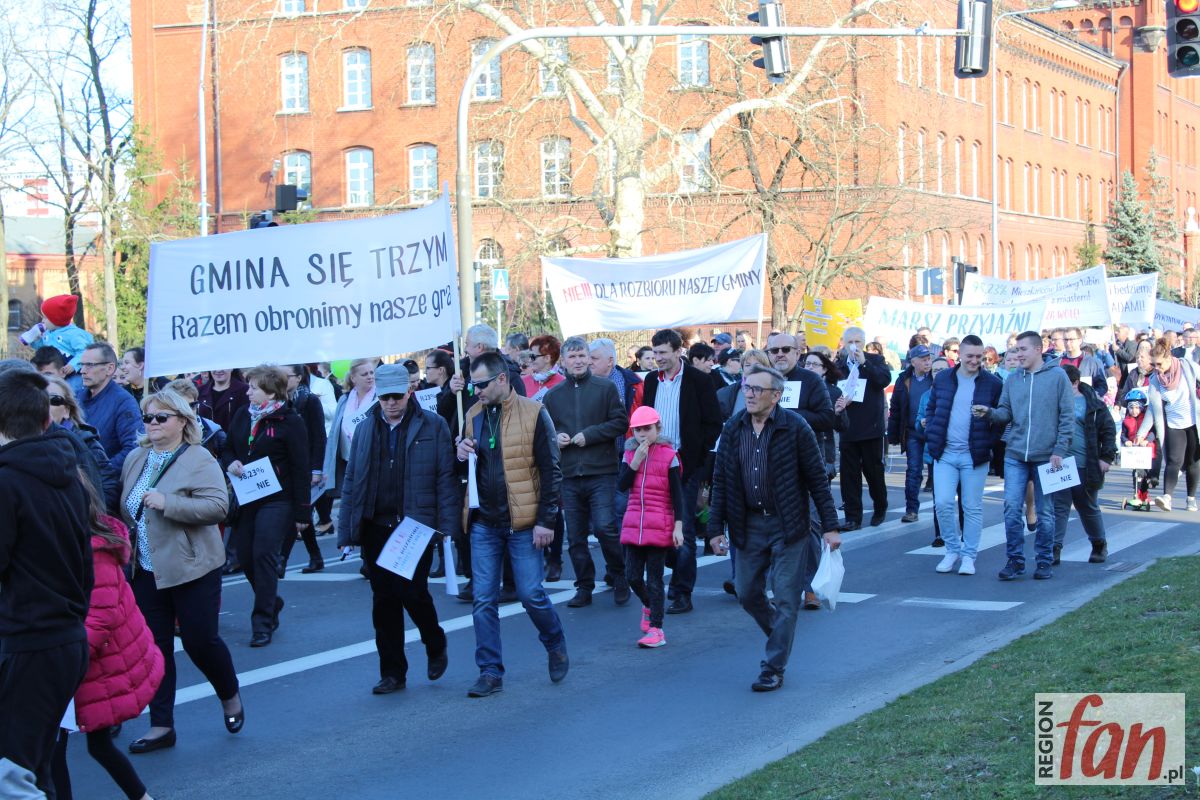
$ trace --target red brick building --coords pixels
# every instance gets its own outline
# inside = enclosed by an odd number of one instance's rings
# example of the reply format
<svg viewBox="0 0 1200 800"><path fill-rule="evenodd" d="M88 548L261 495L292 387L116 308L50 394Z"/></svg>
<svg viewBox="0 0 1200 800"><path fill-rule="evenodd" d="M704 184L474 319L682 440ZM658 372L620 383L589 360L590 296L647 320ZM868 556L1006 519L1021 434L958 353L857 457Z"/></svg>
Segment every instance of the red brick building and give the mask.
<svg viewBox="0 0 1200 800"><path fill-rule="evenodd" d="M717 129L707 147L692 149L697 131L728 103L771 96L774 91L747 63L750 45L730 39L660 39L646 57L643 218L637 220L642 252L663 252L770 229L776 253L798 278L832 264L831 294L853 296L885 283L897 294L917 295L916 266L947 266L955 256L1003 277L1038 278L1071 271L1091 218L1103 244L1103 222L1122 169L1141 178L1152 147L1171 186L1181 230L1198 191L1194 132L1200 121L1195 85L1166 78L1163 47L1151 41L1162 10L1131 4L1006 19L998 25L994 65L998 140L993 154L991 80L955 81L952 38L834 39L819 56L820 67L790 106L829 99L804 117L790 109L758 110L746 129L761 172L784 164L770 192L758 191L737 118ZM422 0L397 5L376 0L213 0L207 126L210 201L219 231L242 227L247 214L271 206L276 183L302 184L322 217L375 213L419 203L454 176L456 100L472 58L503 32L482 14ZM623 65L601 39L549 44L543 62L520 49L509 50L471 91L471 182L477 204L474 251L483 268L505 261L525 288L540 285L535 255L564 247L601 253L612 244L612 187L626 172L596 116L619 117ZM150 132L166 164L198 165L196 91L204 4L182 0L132 0L136 117ZM954 27L954 3L921 0L883 8L896 26ZM692 0L672 9L671 24L735 21L747 8L717 13L715 5ZM565 3L533 23L588 23L582 4ZM788 8L790 20L823 25L822 10ZM992 259L991 202L999 201L998 259ZM803 64L815 40L792 42L793 64ZM545 67L554 59L569 59L575 78ZM792 309L802 290L775 299ZM496 13L517 14L521 9L497 3Z"/></svg>

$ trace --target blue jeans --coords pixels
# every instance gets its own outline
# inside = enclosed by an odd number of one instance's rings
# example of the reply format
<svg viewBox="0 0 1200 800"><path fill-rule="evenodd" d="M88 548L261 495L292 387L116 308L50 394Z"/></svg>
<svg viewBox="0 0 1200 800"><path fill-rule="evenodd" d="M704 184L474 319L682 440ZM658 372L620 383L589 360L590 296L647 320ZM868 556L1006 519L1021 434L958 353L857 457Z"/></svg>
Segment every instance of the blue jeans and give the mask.
<svg viewBox="0 0 1200 800"><path fill-rule="evenodd" d="M941 459L934 461L934 483L935 513L940 526L948 554L959 554L964 558L976 559L982 531L982 500L989 464L974 465L972 455L968 452L953 452L946 450ZM959 530L958 517L959 501L960 496L963 519L962 531Z"/></svg>
<svg viewBox="0 0 1200 800"><path fill-rule="evenodd" d="M703 481L703 470L696 470L683 485L682 510L683 544L668 555L667 565L673 569L668 595L673 598L681 595L690 598L696 581L697 569L696 536L705 534L703 530L699 531L696 516L699 489Z"/></svg>
<svg viewBox="0 0 1200 800"><path fill-rule="evenodd" d="M916 513L919 509L920 503L919 495L921 488L924 469L924 440L916 435L912 430L905 433L906 439L906 467L904 491L905 495L906 512Z"/></svg>
<svg viewBox="0 0 1200 800"><path fill-rule="evenodd" d="M1101 510L1098 504L1098 489L1089 489L1081 484L1076 486L1053 493L1051 498L1055 513L1055 529L1054 544L1059 547L1063 544L1072 504L1076 508L1081 523L1089 539L1093 543L1106 541L1106 532Z"/></svg>
<svg viewBox="0 0 1200 800"><path fill-rule="evenodd" d="M542 586L543 572L542 552L533 547L532 529L516 531L504 528L494 528L476 522L470 529L473 582L473 622L476 638L476 661L481 673L497 677L505 675L502 660L498 603L503 557L507 553L512 565L517 595L539 633L539 638L549 653L564 646L565 639L561 623Z"/></svg>
<svg viewBox="0 0 1200 800"><path fill-rule="evenodd" d="M1027 482L1032 481L1034 498L1038 521L1035 539L1035 556L1038 566L1051 566L1055 524L1053 504L1042 492L1037 474L1037 468L1048 462L1027 462L1005 457L1004 514L1007 558L1023 567L1025 563L1024 547L1025 529L1024 503Z"/></svg>

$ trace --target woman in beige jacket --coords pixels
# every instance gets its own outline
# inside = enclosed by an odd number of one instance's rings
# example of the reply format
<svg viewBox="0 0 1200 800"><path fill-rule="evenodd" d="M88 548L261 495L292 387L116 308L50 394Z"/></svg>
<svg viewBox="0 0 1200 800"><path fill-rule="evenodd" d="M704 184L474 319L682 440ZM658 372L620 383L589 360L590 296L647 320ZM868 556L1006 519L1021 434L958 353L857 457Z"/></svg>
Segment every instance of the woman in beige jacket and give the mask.
<svg viewBox="0 0 1200 800"><path fill-rule="evenodd" d="M226 517L228 502L226 483L218 463L201 445L200 423L186 399L173 390L164 390L145 398L141 404L146 433L139 440L140 447L128 455L122 470L121 510L134 542L132 587L138 604L164 658L166 674L150 705L151 730L130 744L131 753L143 753L174 746L176 739L173 718L176 683L173 634L177 621L184 649L212 685L222 704L224 723L231 734L239 732L245 720L237 677L228 648L218 633L221 575L225 554L217 524Z"/></svg>

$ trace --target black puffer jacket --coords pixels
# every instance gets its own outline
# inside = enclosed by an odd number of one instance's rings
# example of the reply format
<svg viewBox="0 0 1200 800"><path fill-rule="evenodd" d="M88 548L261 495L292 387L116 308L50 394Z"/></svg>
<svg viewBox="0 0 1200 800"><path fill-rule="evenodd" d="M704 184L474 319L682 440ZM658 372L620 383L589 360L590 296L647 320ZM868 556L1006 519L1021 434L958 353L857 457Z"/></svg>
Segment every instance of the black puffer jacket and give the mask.
<svg viewBox="0 0 1200 800"><path fill-rule="evenodd" d="M775 509L782 521L786 543L792 544L811 533L809 506L810 495L815 503L823 531L836 531L839 522L822 456L814 433L806 421L795 412L777 407L772 418L773 429L768 446L768 470ZM753 423L744 410L735 415L723 428L716 458L710 502L709 531L721 531L726 524L735 547L745 547L746 498L744 493L739 443L743 427Z"/></svg>
<svg viewBox="0 0 1200 800"><path fill-rule="evenodd" d="M309 524L311 520L310 496L311 476L311 457L306 426L294 409L287 405L261 418L253 443L249 441L251 425L248 405L237 410L231 423L221 464L226 468L235 460L245 465L265 457L269 458L282 491L256 501L251 505L284 500L292 505L296 522Z"/></svg>
<svg viewBox="0 0 1200 800"><path fill-rule="evenodd" d="M1116 440L1116 426L1113 418L1107 407L1097 396L1092 387L1080 382L1078 388L1086 403L1084 424L1087 446L1087 462L1081 477L1089 490L1099 490L1103 486L1105 477L1099 468L1099 461L1103 460L1110 465L1115 463L1118 452Z"/></svg>

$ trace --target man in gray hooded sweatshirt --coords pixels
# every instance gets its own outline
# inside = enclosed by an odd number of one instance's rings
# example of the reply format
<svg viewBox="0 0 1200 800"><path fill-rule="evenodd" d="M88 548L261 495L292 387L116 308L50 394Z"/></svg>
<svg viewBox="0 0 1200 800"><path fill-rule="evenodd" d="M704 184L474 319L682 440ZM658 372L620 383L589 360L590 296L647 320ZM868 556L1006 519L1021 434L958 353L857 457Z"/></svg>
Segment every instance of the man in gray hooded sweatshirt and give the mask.
<svg viewBox="0 0 1200 800"><path fill-rule="evenodd" d="M1053 505L1042 493L1037 469L1047 463L1057 468L1069 453L1074 428L1073 393L1070 381L1062 369L1042 360L1042 337L1037 331L1027 331L1018 335L1014 348L1021 368L1010 374L1003 387L998 407L974 406L972 410L976 416L989 417L997 427L1012 424L1006 436L1004 515L1007 544L1007 563L998 576L1001 581L1012 580L1025 572L1025 525L1023 509L1027 483L1032 480L1038 520L1035 542L1036 569L1034 579L1050 579L1055 526Z"/></svg>

